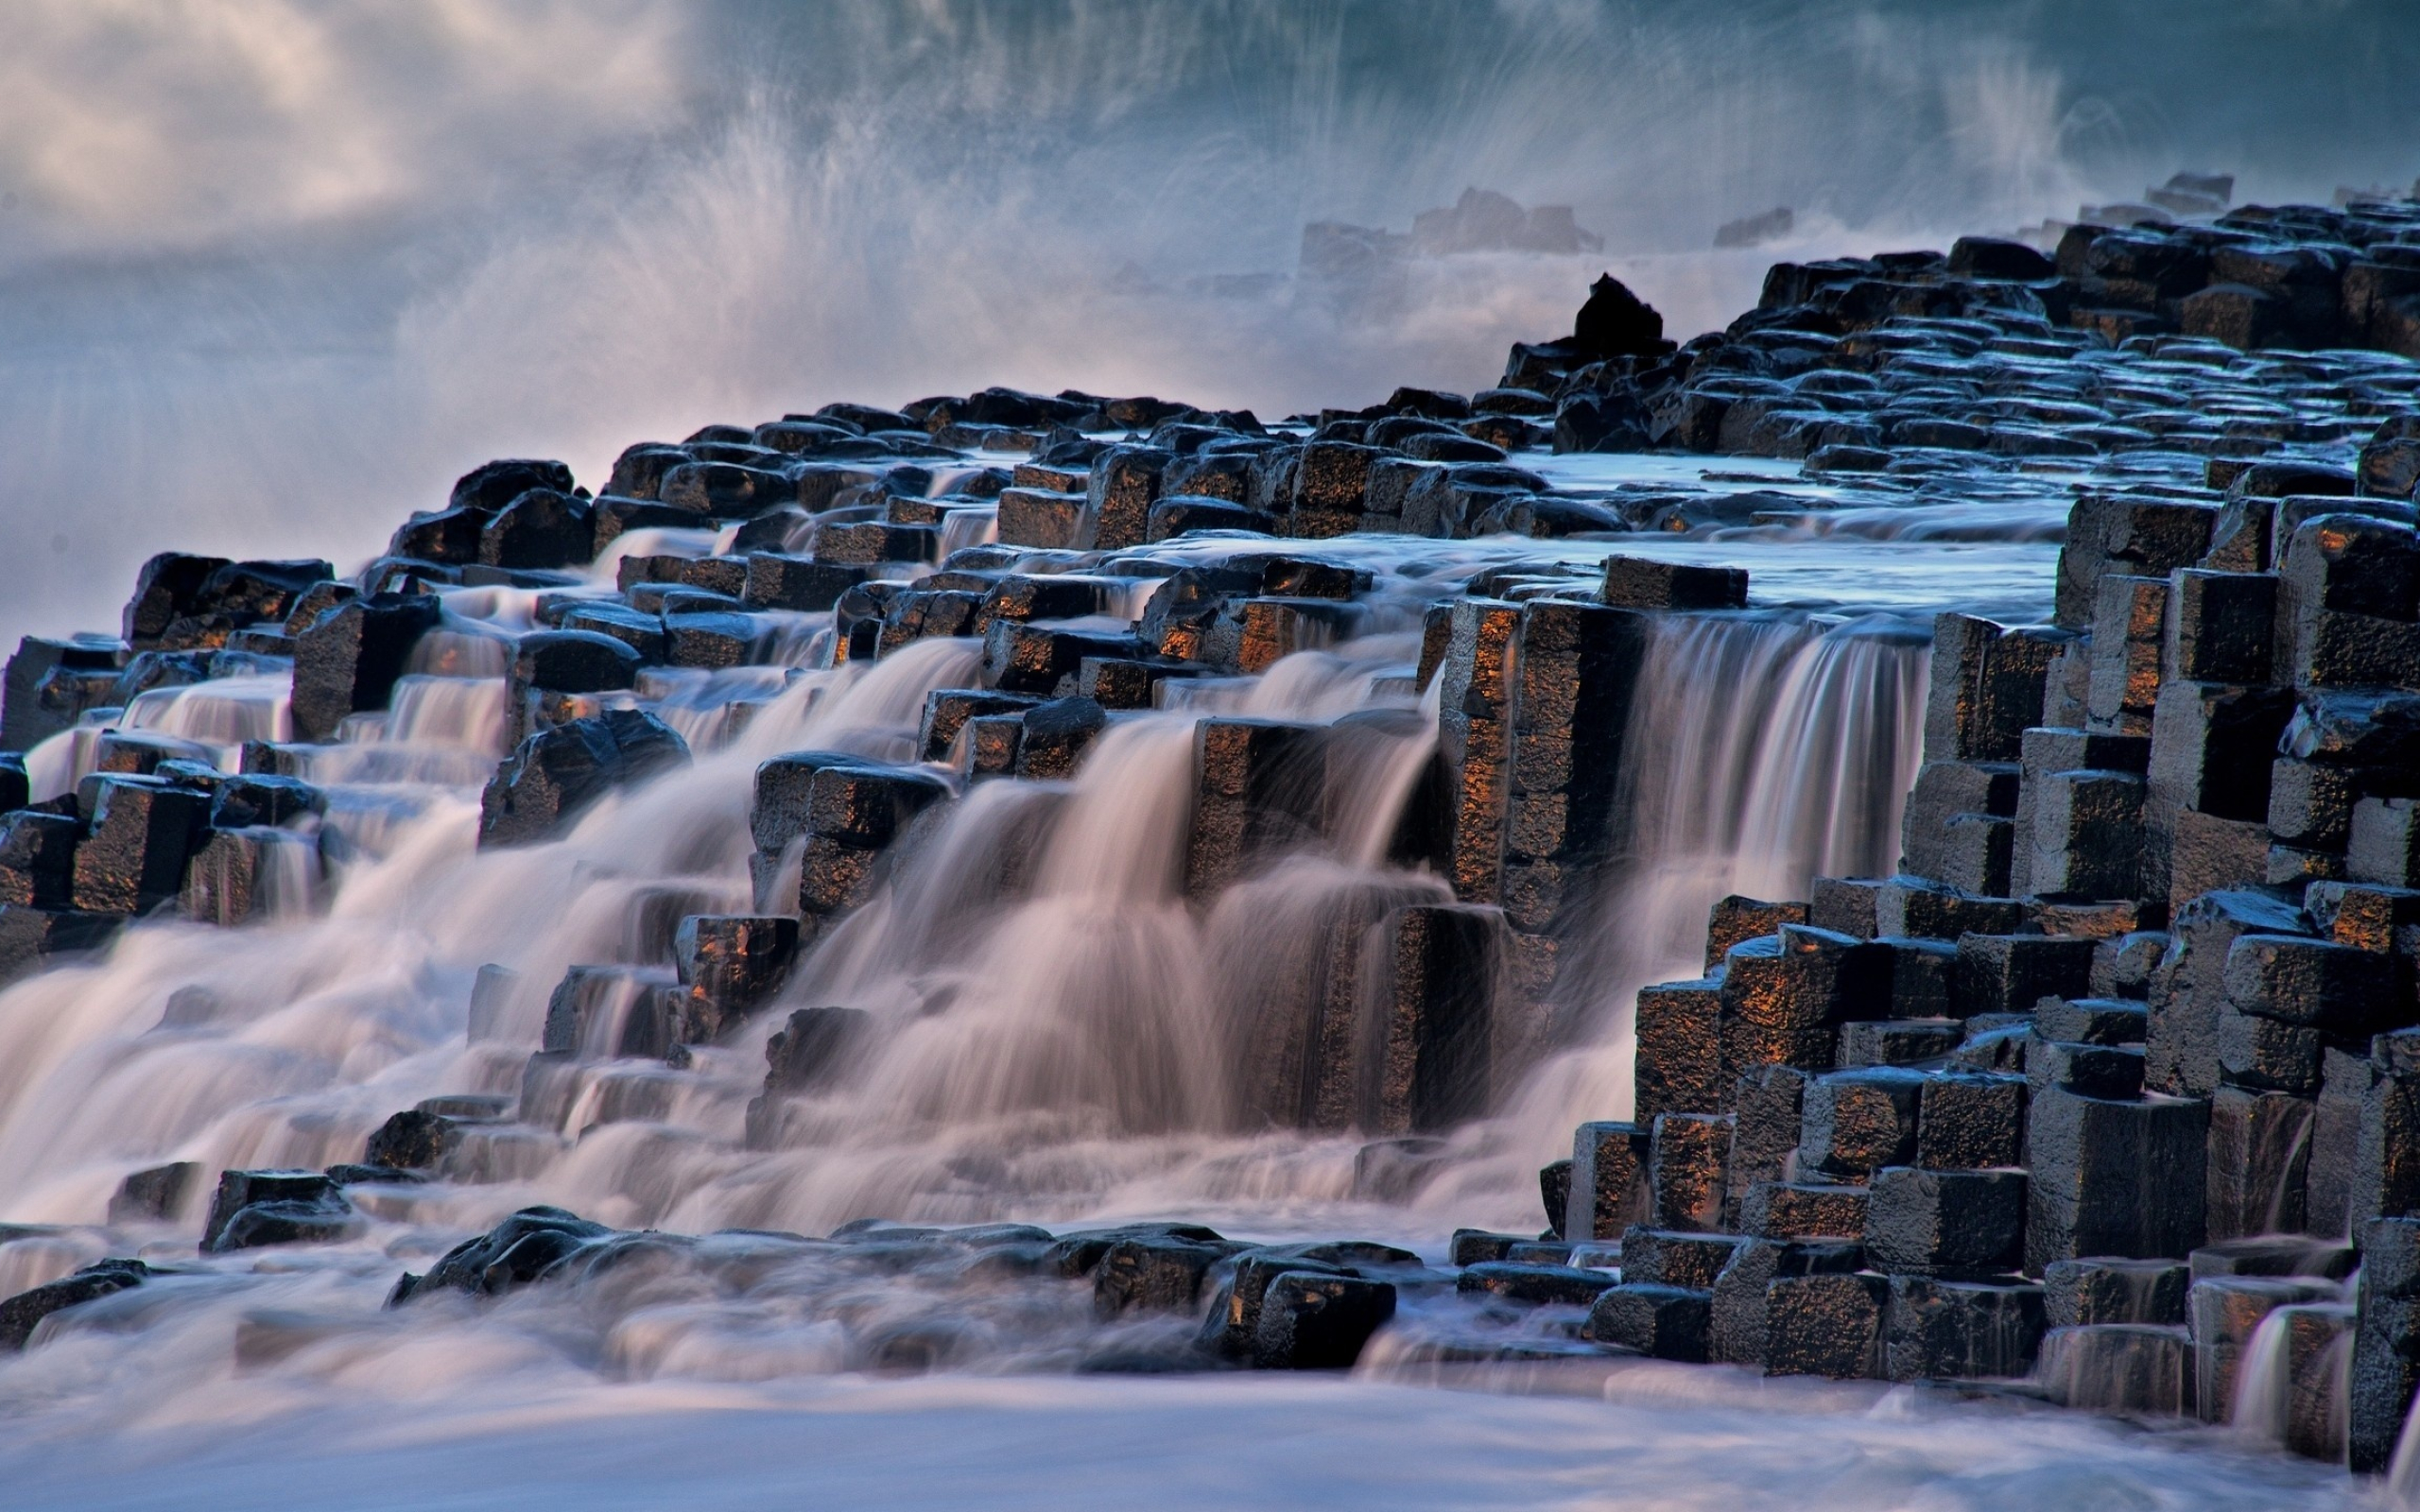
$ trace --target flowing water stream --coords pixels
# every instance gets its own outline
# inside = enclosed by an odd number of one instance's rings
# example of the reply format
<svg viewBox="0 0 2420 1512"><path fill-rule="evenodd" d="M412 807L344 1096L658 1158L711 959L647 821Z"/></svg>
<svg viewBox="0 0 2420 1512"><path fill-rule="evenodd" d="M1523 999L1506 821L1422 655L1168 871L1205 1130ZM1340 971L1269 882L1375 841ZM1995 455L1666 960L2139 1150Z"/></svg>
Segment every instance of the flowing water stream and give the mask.
<svg viewBox="0 0 2420 1512"><path fill-rule="evenodd" d="M922 641L877 662L691 675L642 691L698 745L695 765L606 799L559 842L499 852L474 849L477 790L504 746L503 636L527 624L527 601L501 590L459 590L385 713L358 715L302 771L330 798L318 833L287 837L264 919L234 929L154 920L93 963L52 971L0 993L0 1290L13 1291L130 1249L183 1272L80 1311L0 1375L0 1401L72 1442L105 1427L185 1468L199 1432L219 1442L224 1505L245 1504L238 1469L285 1440L263 1424L321 1419L335 1483L442 1444L451 1465L507 1414L525 1452L591 1463L600 1424L626 1412L685 1436L776 1419L812 1436L833 1413L875 1413L897 1452L929 1462L939 1435L1004 1413L1265 1433L1264 1404L1204 1386L1091 1385L1087 1374L1180 1343L1191 1319L1098 1320L1084 1293L995 1272L975 1249L797 1246L855 1219L969 1226L1177 1216L1258 1238L1366 1234L1433 1255L1457 1225L1536 1226L1534 1173L1582 1119L1628 1111L1628 1000L1641 983L1699 972L1706 906L1724 892L1800 896L1809 876L1887 869L1919 749L1928 638L1903 603L1828 602L1662 621L1645 659L1609 860L1564 975L1547 1054L1481 1117L1389 1168L1346 1129L1269 1127L1270 1008L1320 971L1333 922L1386 903L1448 899L1442 882L1388 864L1389 838L1434 744L1436 707L1410 692L1426 574L1589 558L1603 548L1494 541L1413 557L1383 541L1338 547L1381 575L1356 636L1288 657L1258 678L1186 683L1163 710L1121 715L1069 782L986 782L962 793L868 904L827 933L749 1031L678 1068L605 1054L613 1029L540 1091L523 1080L550 987L574 964L656 961L680 913L750 907L748 814L757 763L796 748L907 760L926 692L973 680L975 642ZM1741 1418L1848 1433L1866 1448L1824 1484L1846 1506L1874 1477L1914 1487L1970 1428L1905 1428L1944 1409L1881 1388L1791 1389L1699 1373L1452 1367L1430 1343L1472 1325L1450 1300L1413 1301L1358 1374L1312 1400L1380 1442L1447 1432L1443 1485L1474 1485L1490 1435L1567 1421L1575 1389L1618 1403L1560 1448L1712 1442ZM519 1121L476 1128L434 1185L354 1188L360 1221L344 1243L207 1261L192 1253L207 1179L165 1224L105 1220L124 1176L174 1159L217 1169L348 1161L389 1113L436 1096L520 1099ZM1316 835L1203 907L1183 896L1196 719L1216 712L1331 725ZM398 1273L527 1203L551 1203L616 1227L691 1234L645 1263L493 1305L379 1306ZM750 1130L768 1036L795 1005L854 1006L872 1028L842 1076ZM146 696L129 721L218 752L287 729L276 685L241 678ZM2012 1488L2149 1452L2081 1425L2001 1456ZM62 791L94 761L93 736L78 730L34 753L37 782ZM905 1370L969 1383L930 1399L873 1383ZM706 1505L748 1477L733 1469L678 1477ZM1670 1469L1664 1483L1682 1505L1722 1481ZM1954 545L1936 548L1935 593L1957 600ZM2273 1464L2261 1482L2276 1497L2322 1495ZM1504 1405L1407 1386L1490 1385ZM422 1426L393 1442L369 1425L397 1413ZM1373 1495L1359 1470L1340 1466L1323 1484ZM471 1007L483 966L509 986ZM735 731L720 712L733 699L759 705ZM130 1505L157 1487L130 1470Z"/></svg>

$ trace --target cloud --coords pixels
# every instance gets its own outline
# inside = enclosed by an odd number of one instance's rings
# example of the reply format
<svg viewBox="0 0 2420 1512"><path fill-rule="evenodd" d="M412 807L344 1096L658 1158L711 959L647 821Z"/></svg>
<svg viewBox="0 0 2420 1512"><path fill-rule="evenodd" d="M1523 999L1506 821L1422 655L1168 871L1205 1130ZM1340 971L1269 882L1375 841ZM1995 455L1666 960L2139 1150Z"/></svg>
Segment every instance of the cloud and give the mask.
<svg viewBox="0 0 2420 1512"><path fill-rule="evenodd" d="M660 129L681 111L687 80L681 15L669 6L644 0L13 0L0 60L0 187L15 198L11 241L34 252L170 249L401 212L487 192L500 175Z"/></svg>

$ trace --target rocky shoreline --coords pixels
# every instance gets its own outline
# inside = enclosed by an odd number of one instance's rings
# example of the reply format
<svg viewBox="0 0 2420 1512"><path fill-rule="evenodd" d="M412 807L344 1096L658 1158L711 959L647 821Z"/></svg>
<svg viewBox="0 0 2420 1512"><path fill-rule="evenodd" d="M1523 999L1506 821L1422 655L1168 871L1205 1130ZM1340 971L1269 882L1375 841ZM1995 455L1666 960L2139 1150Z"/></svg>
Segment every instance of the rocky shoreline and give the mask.
<svg viewBox="0 0 2420 1512"><path fill-rule="evenodd" d="M1316 966L1255 1004L1245 1101L1261 1124L1361 1138L1359 1186L1400 1193L1552 1049L1572 1003L1599 877L1625 844L1621 771L1657 624L1750 608L1751 570L1654 556L1646 543L1891 541L1994 500L2065 513L2051 623L1936 618L1922 757L1892 875L1815 879L1803 900L1723 899L1708 920L1703 976L1637 994L1633 1116L1587 1123L1542 1178L1544 1233L1456 1232L1441 1265L1368 1240L1257 1246L1184 1223L1080 1229L850 1224L827 1236L630 1232L533 1206L402 1278L390 1308L668 1273L739 1291L801 1276L908 1274L1087 1298L1095 1319L1130 1328L1066 1358L1077 1369L1342 1368L1381 1331L1437 1360L1655 1357L2253 1425L2306 1456L2387 1469L2420 1373L2420 201L2232 211L2184 224L2070 228L2050 255L2012 240L1773 268L1758 309L1685 345L1609 277L1562 340L1514 346L1500 387L1470 396L1404 387L1377 407L1263 421L1151 399L988 390L888 409L853 404L629 448L593 493L557 461L488 463L350 579L325 562L153 558L115 635L26 640L8 667L0 774L0 975L76 964L150 915L236 928L294 906L293 867L335 856L325 753L389 713L405 679L449 674L500 683L504 751L478 800L482 851L547 845L638 785L729 747L804 668L879 663L926 641L980 648L971 679L928 689L906 750L792 750L755 766L741 909L672 887L645 902L644 949L542 982L481 971L467 1034L513 1062L511 1082L394 1111L351 1161L314 1171L151 1164L123 1180L112 1225L200 1224L204 1255L341 1242L420 1187L496 1180L586 1098L642 1120L765 1034L741 1144L774 1151L814 1139L800 1111L863 1065L884 1029L856 1004L796 1004L796 972L932 848L944 820L993 779L1062 783L1133 712L1195 706L1181 895L1201 911L1283 855L1340 832L1336 779L1391 740L1417 756L1374 848L1411 882L1364 888L1332 920ZM1187 685L1263 676L1292 653L1418 630L1398 706L1316 723L1184 702ZM156 1244L0 1301L0 1339L20 1348L178 1267ZM1646 453L1797 463L1820 493L1724 480L1551 486L1543 457ZM147 728L126 712L186 688L260 683L285 701L282 734L230 742ZM867 1369L946 1366L959 1344L908 1328L850 1357ZM1434 542L1606 542L1588 566L1512 551L1482 569ZM472 633L446 595L484 589L527 618L509 633ZM1376 572L1327 543L1374 537L1436 576Z"/></svg>

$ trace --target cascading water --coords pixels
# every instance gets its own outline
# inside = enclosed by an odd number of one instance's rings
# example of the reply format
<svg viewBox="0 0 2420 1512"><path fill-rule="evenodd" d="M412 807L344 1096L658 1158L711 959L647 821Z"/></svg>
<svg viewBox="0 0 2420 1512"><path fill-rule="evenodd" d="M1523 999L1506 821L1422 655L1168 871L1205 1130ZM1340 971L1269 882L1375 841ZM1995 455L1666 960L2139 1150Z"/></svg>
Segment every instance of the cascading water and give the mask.
<svg viewBox="0 0 2420 1512"><path fill-rule="evenodd" d="M2236 1392L2227 1419L2235 1426L2270 1443L2284 1444L2290 1400L2290 1315L2281 1308L2259 1320L2237 1367Z"/></svg>
<svg viewBox="0 0 2420 1512"><path fill-rule="evenodd" d="M1930 627L1888 615L1833 622L1777 616L1677 618L1658 624L1629 733L1616 845L1597 927L1584 942L1607 953L1581 974L1599 993L1590 1006L1600 1012L1626 1001L1642 983L1689 970L1701 956L1706 910L1726 893L1778 899L1801 896L1814 876L1885 876L1895 867L1901 807L1921 758Z"/></svg>
<svg viewBox="0 0 2420 1512"><path fill-rule="evenodd" d="M1498 1160L1443 1177L1437 1199L1478 1200L1478 1169L1500 1190L1582 1119L1628 1117L1632 1105L1632 1007L1640 986L1703 975L1704 920L1713 902L1731 893L1772 899L1802 898L1812 877L1888 875L1897 856L1901 808L1920 761L1930 640L1924 627L1898 617L1820 618L1798 614L1671 616L1654 628L1626 735L1614 841L1583 929L1566 941L1556 1054L1534 1074L1508 1106Z"/></svg>
<svg viewBox="0 0 2420 1512"><path fill-rule="evenodd" d="M969 794L874 902L843 923L797 973L784 1003L840 1002L873 1014L879 1030L848 1086L791 1107L781 1150L762 1158L706 1151L735 1143L757 1039L702 1055L674 1101L695 1115L620 1134L626 1171L567 1149L558 1194L632 1221L823 1227L868 1211L899 1217L1063 1216L1236 1194L1335 1202L1350 1193L1353 1145L1331 1136L1263 1135L1267 1047L1249 1005L1270 998L1273 963L1314 961L1341 909L1446 894L1385 864L1389 834L1432 746L1432 718L1406 701L1413 639L1374 633L1287 659L1263 679L1184 687L1184 712L1132 716L1104 738L1073 783L988 783ZM459 1040L473 970L493 962L523 983L516 1023L533 1032L536 995L579 961L622 959L624 919L647 892L686 888L697 907L741 905L748 773L764 755L807 747L902 758L927 689L968 681L975 653L960 643L923 644L865 669L748 676L765 701L741 733L686 772L605 804L562 844L534 852L472 853L465 837L470 792L500 749L504 690L483 610L510 625L523 606L493 591L462 591L450 603L465 626L426 649L396 691L391 713L359 716L302 773L331 792L324 845L342 880L317 914L307 875L280 873L269 923L236 935L164 925L141 932L105 964L56 972L12 991L74 1008L7 1013L20 1091L0 1121L0 1197L23 1217L91 1222L127 1169L176 1157L217 1167L345 1159L386 1110L438 1092L511 1091L508 1044ZM1625 838L1569 1031L1577 1055L1619 1059L1621 985L1677 970L1689 916L1736 887L1790 891L1815 871L1873 869L1888 861L1924 658L1896 621L1827 625L1789 617L1712 618L1673 627L1656 642L1642 681L1634 748L1654 754L1629 774ZM1322 839L1198 916L1181 896L1192 779L1192 719L1207 712L1332 721ZM215 683L166 695L159 728L265 738L282 728L283 707ZM605 1127L618 1104L582 1089L565 1102L561 1138ZM219 1006L201 1022L154 1028L169 995L193 988ZM742 688L671 689L670 712L717 709ZM963 1163L977 1151L999 1174L970 1185ZM696 1167L665 1194L664 1160Z"/></svg>
<svg viewBox="0 0 2420 1512"><path fill-rule="evenodd" d="M694 740L694 765L604 799L560 841L505 851L474 849L475 796L504 747L508 698L497 637L527 606L486 590L448 594L455 625L379 713L353 715L336 745L296 750L327 803L317 828L280 833L266 909L236 929L157 920L131 931L101 960L49 971L0 993L0 1212L57 1228L0 1245L0 1281L35 1285L133 1240L187 1258L211 1172L352 1160L388 1114L430 1098L519 1111L519 1119L470 1125L434 1184L357 1188L352 1233L324 1264L168 1278L94 1309L0 1380L9 1391L161 1419L189 1383L224 1370L232 1328L255 1411L418 1359L378 1400L584 1389L579 1381L793 1383L860 1370L1069 1371L1166 1356L1194 1327L1189 1317L1096 1318L1082 1302L955 1259L869 1274L858 1258L734 1232L484 1312L416 1304L405 1318L376 1309L398 1266L424 1269L453 1238L539 1201L628 1228L826 1231L860 1216L961 1225L1176 1215L1276 1236L1354 1230L1433 1245L1442 1220L1523 1221L1535 1170L1581 1117L1617 1115L1628 1093L1624 997L1639 983L1700 969L1689 919L1725 891L1795 895L1811 874L1887 869L1917 751L1927 641L1909 620L1784 612L1674 617L1659 626L1642 664L1607 866L1564 971L1556 1052L1478 1120L1377 1158L1313 1073L1344 941L1396 906L1451 901L1443 882L1393 861L1400 821L1437 749L1438 682L1415 695L1414 585L1384 552L1356 635L1283 658L1260 677L1165 683L1161 709L1120 715L1069 782L984 781L942 810L870 902L829 930L747 1033L672 1066L612 1054L660 971L671 919L750 907L750 792L760 761L801 748L908 760L928 690L970 683L978 647L937 639L841 667L758 667L652 679L637 693ZM1284 718L1322 727L1310 820L1290 849L1203 905L1184 894L1199 718ZM863 1012L869 1029L836 1079L754 1112L769 1037L793 1009L827 1004ZM527 1071L551 986L582 963L628 963L567 1064L542 1079ZM204 1172L165 1223L99 1222L126 1174L182 1159ZM1373 1380L1424 1381L1443 1367L1418 1332L1461 1325L1418 1300L1368 1366ZM206 683L161 700L197 730L221 715ZM109 1330L133 1330L155 1371L136 1379ZM1673 1383L1699 1416L1734 1411L1733 1398Z"/></svg>

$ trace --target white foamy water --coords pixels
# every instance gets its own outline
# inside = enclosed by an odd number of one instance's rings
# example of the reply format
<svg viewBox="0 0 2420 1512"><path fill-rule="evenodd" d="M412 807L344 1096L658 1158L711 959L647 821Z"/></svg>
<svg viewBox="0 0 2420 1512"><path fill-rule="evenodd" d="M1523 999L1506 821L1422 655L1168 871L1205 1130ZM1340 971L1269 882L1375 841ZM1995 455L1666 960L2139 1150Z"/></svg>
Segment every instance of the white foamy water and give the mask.
<svg viewBox="0 0 2420 1512"><path fill-rule="evenodd" d="M249 1379L167 1421L120 1421L106 1437L0 1448L7 1504L102 1509L516 1508L542 1503L614 1510L677 1506L713 1512L793 1504L1025 1508L1142 1504L1172 1508L1278 1507L1794 1509L1798 1512L2325 1512L2372 1503L2326 1467L2237 1453L2208 1434L2148 1434L2079 1416L1935 1410L1879 1388L1797 1389L1700 1367L1640 1366L1584 1396L1443 1391L1374 1382L1288 1379L843 1379L781 1388L670 1382L603 1387L563 1373L523 1376L493 1387L510 1352L454 1340L400 1361L321 1363L323 1387Z"/></svg>
<svg viewBox="0 0 2420 1512"><path fill-rule="evenodd" d="M769 1010L683 1070L612 1055L640 982L618 987L572 1063L524 1084L547 990L575 964L662 961L664 919L748 908L749 811L757 763L798 748L908 760L926 691L974 680L973 642L918 642L876 662L650 675L638 695L694 741L694 765L605 799L561 840L516 850L475 850L475 793L504 747L504 637L528 624L526 592L459 590L383 713L358 714L300 765L329 799L319 828L275 840L265 917L238 929L146 923L94 963L53 971L0 993L0 1215L51 1228L0 1246L12 1290L129 1250L179 1273L56 1319L0 1377L0 1400L67 1442L109 1425L182 1465L198 1393L240 1421L276 1420L375 1379L427 1456L460 1459L456 1400L554 1402L497 1443L638 1417L654 1435L687 1420L693 1391L753 1429L861 1408L869 1372L1012 1377L980 1410L1037 1411L1052 1443L1115 1394L1064 1377L1181 1352L1192 1318L1096 1319L1086 1283L1031 1275L1019 1238L674 1241L653 1260L478 1307L442 1297L384 1311L394 1278L523 1205L548 1202L623 1229L821 1235L850 1220L1051 1226L1176 1216L1260 1241L1357 1233L1437 1256L1454 1226L1535 1227L1535 1168L1565 1148L1572 1124L1629 1108L1627 999L1640 982L1695 973L1706 905L1726 891L1801 896L1809 876L1887 868L1916 755L1927 642L1919 620L1855 610L1858 593L1894 603L1887 581L1811 575L1793 591L1817 605L1662 620L1641 675L1609 863L1532 1067L1503 1070L1492 1116L1462 1125L1408 1164L1375 1166L1291 1071L1337 929L1448 889L1386 859L1434 745L1436 700L1410 697L1421 606L1467 575L1506 565L1583 588L1608 543L1345 538L1319 553L1376 574L1351 638L1288 656L1260 677L1170 683L1164 710L1121 714L1069 782L986 782L958 796L870 902L818 941ZM355 1188L352 1236L336 1244L198 1259L192 1238L217 1170L353 1160L386 1116L433 1095L520 1095L519 1122L473 1127L436 1184ZM1291 854L1201 907L1184 896L1198 719L1216 713L1323 726L1307 827ZM1432 1284L1413 1286L1366 1369L1387 1380L1306 1389L1393 1445L1447 1399L1404 1390L1436 1378L1435 1349L1553 1347L1553 1316L1505 1326ZM793 1007L831 1003L867 1015L845 1075L785 1101L749 1136L767 1039ZM284 704L241 682L158 695L148 728L216 735L283 732ZM168 1223L104 1223L124 1175L175 1159L203 1173ZM1962 545L1909 541L1905 593L1967 603ZM1681 543L1759 573L1809 544L1754 536ZM1150 1385L1189 1412L1264 1413L1220 1388ZM515 982L472 1040L472 977L491 964ZM93 735L74 730L38 752L38 766L89 765ZM1490 1456L1461 1443L1435 1462L1441 1485L1479 1474ZM1207 537L1165 555L1211 562L1254 543ZM328 1427L352 1467L382 1455L337 1416ZM908 1415L896 1442L913 1454L947 1419ZM1672 1414L1714 1434L1703 1385ZM828 616L800 616L801 648L829 644ZM1862 1425L1873 1393L1821 1405ZM722 712L735 698L759 707L735 733ZM1661 484L1651 458L1612 480ZM1392 1427L1378 1403L1424 1403Z"/></svg>
<svg viewBox="0 0 2420 1512"><path fill-rule="evenodd" d="M493 1453L498 1498L520 1496L505 1461L568 1453L626 1423L640 1443L727 1430L737 1468L694 1480L700 1504L778 1482L754 1447L896 1395L901 1372L968 1382L965 1413L1017 1414L1089 1495L1118 1481L1079 1451L1087 1419L1148 1398L1133 1432L1177 1439L1196 1414L1259 1435L1269 1407L1222 1384L1133 1380L1185 1355L1193 1317L1097 1318L1087 1284L1032 1272L1039 1229L814 1239L855 1220L994 1226L1181 1218L1257 1242L1357 1234L1439 1258L1454 1227L1536 1228L1536 1167L1565 1150L1573 1124L1629 1111L1630 1000L1641 983L1699 974L1706 907L1724 893L1802 897L1811 876L1886 871L1919 751L1930 609L2041 614L2053 545L2022 519L1993 539L1826 542L1786 530L1620 539L1619 549L1750 567L1754 609L1658 619L1639 678L1608 850L1539 1039L1499 1070L1486 1115L1379 1157L1311 1092L1302 1066L1339 933L1449 889L1388 859L1435 744L1437 686L1412 696L1422 609L1476 573L1517 567L1517 593L1586 589L1614 541L1338 540L1317 554L1374 573L1349 637L1295 652L1259 676L1167 683L1161 710L1120 713L1069 782L961 783L869 902L824 934L767 1011L682 1069L614 1054L680 915L751 907L749 812L757 764L803 748L908 761L927 692L975 681L977 645L938 639L833 668L829 614L786 622L773 665L648 674L633 696L691 739L694 764L604 799L557 841L487 853L474 848L478 790L505 747L508 637L531 624L528 591L457 590L385 711L357 714L298 765L327 796L324 817L270 840L262 915L239 929L146 922L102 955L0 991L0 1217L43 1228L0 1243L6 1291L41 1283L107 1254L135 1253L173 1273L53 1320L0 1376L28 1482L95 1435L136 1446L171 1479L239 1469L264 1424L316 1415L334 1486L380 1465L417 1480ZM1515 1453L1421 1425L1587 1412L1583 1443L1721 1442L1748 1423L1824 1418L1828 1431L1756 1435L1760 1453L1847 1438L1839 1505L1886 1486L1911 1506L1991 1504L2072 1484L2166 1486L2182 1456L2148 1445L2112 1453L2102 1427L2058 1427L1996 1481L1962 1456L1908 1455L1905 1395L1773 1387L1725 1372L1595 1375L1613 1407L1409 1391L1441 1383L1537 1390L1536 1366L1469 1374L1437 1359L1568 1350L1569 1318L1550 1309L1512 1323L1418 1280L1356 1382L1279 1387L1361 1427L1374 1457L1423 1466L1422 1486L1476 1485ZM198 1258L193 1239L218 1170L353 1161L388 1115L433 1096L501 1097L517 1120L471 1127L435 1183L352 1188L357 1216L337 1243ZM1197 720L1219 713L1312 725L1319 750L1292 851L1206 902L1184 897ZM623 1263L480 1306L448 1296L384 1307L397 1276L533 1202L667 1235ZM827 1004L866 1016L843 1073L752 1120L769 1038L795 1008ZM285 701L260 679L146 694L144 728L218 745L285 733ZM583 963L632 963L568 1063L526 1075L552 984ZM167 1222L109 1222L108 1203L127 1174L174 1160L201 1172ZM1803 1493L1777 1468L1731 1483L1670 1461L1668 1505ZM1716 488L1739 482L1649 457L1589 463L1592 483ZM932 1406L900 1408L890 1444L921 1465L962 1420ZM97 725L48 742L33 765L62 789L95 758ZM1157 553L1208 564L1266 542L1208 536ZM2264 1461L2264 1486L2328 1505L2326 1483ZM493 964L512 982L475 1026L472 979ZM1345 1469L1301 1483L1363 1495ZM120 1486L130 1506L163 1489L134 1473ZM1823 488L1767 466L1758 485ZM1118 611L1139 610L1149 579L1120 589Z"/></svg>

